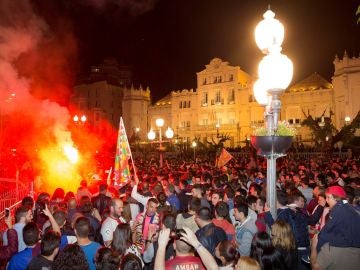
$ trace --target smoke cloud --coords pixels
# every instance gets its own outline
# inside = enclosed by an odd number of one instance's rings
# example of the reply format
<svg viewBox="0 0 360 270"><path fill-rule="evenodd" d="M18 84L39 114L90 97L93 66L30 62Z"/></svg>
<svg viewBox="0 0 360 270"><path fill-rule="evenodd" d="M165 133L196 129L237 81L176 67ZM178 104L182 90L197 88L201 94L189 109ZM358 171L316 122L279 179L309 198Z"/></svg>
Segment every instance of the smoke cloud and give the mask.
<svg viewBox="0 0 360 270"><path fill-rule="evenodd" d="M55 187L63 187L69 190L69 182L74 189L74 181L80 181L80 176L75 166L71 166L65 162L59 163L62 158L61 147L74 145L68 128L70 117L68 109L60 104L67 104L70 93L70 87L72 80L71 60L76 56L76 42L65 25L62 31L53 32L42 18L36 15L30 1L24 1L2 0L0 6L0 149L6 155L6 150L16 148L24 152L42 178L41 190L53 191ZM91 147L88 151L94 151ZM51 166L58 164L56 168Z"/></svg>

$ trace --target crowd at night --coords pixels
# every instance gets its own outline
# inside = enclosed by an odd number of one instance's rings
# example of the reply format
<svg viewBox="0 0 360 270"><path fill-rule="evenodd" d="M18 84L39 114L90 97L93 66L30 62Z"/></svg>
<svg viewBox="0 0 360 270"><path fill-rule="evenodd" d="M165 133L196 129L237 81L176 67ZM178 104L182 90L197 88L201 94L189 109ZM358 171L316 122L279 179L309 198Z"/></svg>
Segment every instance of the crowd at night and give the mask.
<svg viewBox="0 0 360 270"><path fill-rule="evenodd" d="M272 1L267 11L267 1L99 0L46 1L36 0L0 0L0 270L278 270L358 270L360 263L360 99L360 60L359 51L360 7L357 1Z"/></svg>
<svg viewBox="0 0 360 270"><path fill-rule="evenodd" d="M219 169L212 161L199 157L196 163L192 160L166 160L163 167L159 166L158 160L137 158L135 162L137 174L131 169L131 179L115 188L99 175L95 182L83 180L73 192L58 188L52 193L38 192L34 198L25 196L20 206L5 220L9 230L5 232L0 254L4 266L8 263L7 269L74 269L337 269L339 262L347 269L357 269L359 261L359 213L360 208L359 191L360 177L358 159L308 159L296 160L284 158L277 163L277 220L272 219L266 202L266 160L262 158L235 158Z"/></svg>

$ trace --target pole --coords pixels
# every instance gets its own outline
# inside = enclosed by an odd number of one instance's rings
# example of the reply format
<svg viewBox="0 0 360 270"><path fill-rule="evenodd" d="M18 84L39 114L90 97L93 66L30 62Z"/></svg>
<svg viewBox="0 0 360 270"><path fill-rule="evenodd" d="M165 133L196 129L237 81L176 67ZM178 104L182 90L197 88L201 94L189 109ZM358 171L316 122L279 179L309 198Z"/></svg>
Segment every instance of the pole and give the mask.
<svg viewBox="0 0 360 270"><path fill-rule="evenodd" d="M270 207L270 211L274 219L276 219L277 213L277 209L276 186L276 157L274 154L274 142L272 137L272 148L271 153L267 158L267 203ZM271 105L266 106L265 117L267 127L270 134L273 138L275 129L277 127L277 123L275 125L275 120L277 121L277 111L273 112L273 100L272 96L269 96L269 104Z"/></svg>
<svg viewBox="0 0 360 270"><path fill-rule="evenodd" d="M160 155L160 166L162 169L163 165L163 160L162 145L162 131L160 126L159 129L160 127L159 134L159 139L160 147L159 145Z"/></svg>
<svg viewBox="0 0 360 270"><path fill-rule="evenodd" d="M196 147L194 145L194 160L196 163Z"/></svg>
<svg viewBox="0 0 360 270"><path fill-rule="evenodd" d="M276 219L277 213L277 208L276 187L276 159L272 153L267 159L267 203L270 207L270 211L274 219Z"/></svg>

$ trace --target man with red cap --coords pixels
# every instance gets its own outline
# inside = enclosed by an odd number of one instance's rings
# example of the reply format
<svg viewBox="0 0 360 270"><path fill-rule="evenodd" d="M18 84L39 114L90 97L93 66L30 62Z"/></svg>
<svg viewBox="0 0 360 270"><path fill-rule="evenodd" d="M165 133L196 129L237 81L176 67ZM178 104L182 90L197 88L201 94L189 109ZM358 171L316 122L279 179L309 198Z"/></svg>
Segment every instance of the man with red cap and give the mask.
<svg viewBox="0 0 360 270"><path fill-rule="evenodd" d="M326 201L330 209L329 217L328 221L318 235L313 238L311 250L311 264L313 270L322 269L359 269L360 261L360 214L345 200L346 194L343 188L339 186L331 186L325 191Z"/></svg>

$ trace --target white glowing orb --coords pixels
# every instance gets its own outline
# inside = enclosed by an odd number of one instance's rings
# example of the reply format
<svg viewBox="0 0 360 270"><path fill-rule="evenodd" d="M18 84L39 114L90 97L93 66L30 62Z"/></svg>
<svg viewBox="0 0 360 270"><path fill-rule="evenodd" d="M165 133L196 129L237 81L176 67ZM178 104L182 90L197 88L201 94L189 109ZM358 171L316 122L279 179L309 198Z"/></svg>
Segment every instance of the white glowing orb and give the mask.
<svg viewBox="0 0 360 270"><path fill-rule="evenodd" d="M77 163L79 159L78 150L72 146L70 145L65 145L63 148L64 153L68 160L72 163Z"/></svg>
<svg viewBox="0 0 360 270"><path fill-rule="evenodd" d="M268 96L266 86L263 81L259 79L259 80L256 81L253 87L253 90L254 96L256 100L260 105L265 106L268 104Z"/></svg>

